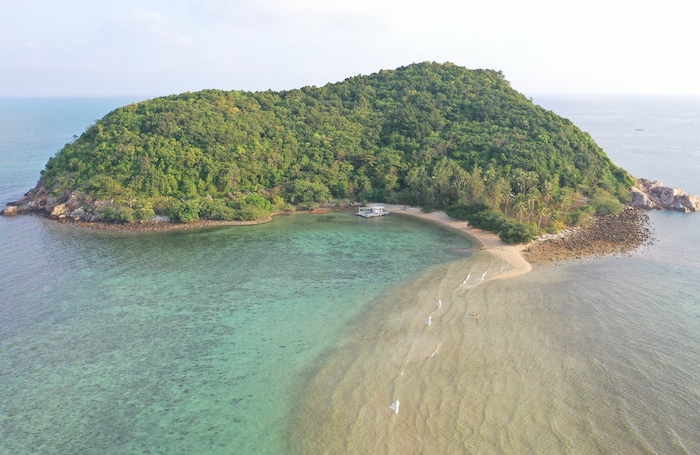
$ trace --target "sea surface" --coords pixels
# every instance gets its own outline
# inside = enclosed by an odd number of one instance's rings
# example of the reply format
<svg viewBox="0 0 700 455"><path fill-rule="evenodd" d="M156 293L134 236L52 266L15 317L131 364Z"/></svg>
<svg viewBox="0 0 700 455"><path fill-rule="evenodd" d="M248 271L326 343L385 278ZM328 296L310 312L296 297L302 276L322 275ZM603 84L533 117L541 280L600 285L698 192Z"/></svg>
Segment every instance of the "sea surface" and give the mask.
<svg viewBox="0 0 700 455"><path fill-rule="evenodd" d="M455 231L399 214L366 221L346 212L281 216L266 225L145 233L103 232L61 224L34 215L0 219L0 454L503 454L700 454L700 214L651 212L655 242L631 255L540 267L521 277L492 280L506 268L497 258L479 251L471 239ZM660 97L558 96L534 96L534 102L569 119L591 135L613 160L638 177L652 178L700 195L700 99ZM0 99L0 206L16 199L34 186L47 159L109 111L135 99Z"/></svg>

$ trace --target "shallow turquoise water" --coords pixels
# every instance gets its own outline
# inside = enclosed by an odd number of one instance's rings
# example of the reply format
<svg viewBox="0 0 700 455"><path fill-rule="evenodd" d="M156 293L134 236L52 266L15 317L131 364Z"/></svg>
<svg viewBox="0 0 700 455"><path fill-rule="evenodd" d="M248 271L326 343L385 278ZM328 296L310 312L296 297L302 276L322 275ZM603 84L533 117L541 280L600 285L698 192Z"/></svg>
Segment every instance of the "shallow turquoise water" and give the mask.
<svg viewBox="0 0 700 455"><path fill-rule="evenodd" d="M176 232L141 234L92 231L29 216L2 220L1 228L8 243L23 247L8 256L14 269L6 271L0 282L5 299L2 307L1 352L4 368L0 377L2 449L12 454L61 453L233 453L259 454L284 453L285 434L300 373L322 352L343 342L343 327L378 293L436 263L465 258L464 254L451 251L470 247L469 239L455 232L397 215L373 220L362 219L347 211L327 214L282 216L265 225Z"/></svg>
<svg viewBox="0 0 700 455"><path fill-rule="evenodd" d="M138 234L91 231L28 216L0 220L0 454L115 454L128 453L287 454L305 446L323 446L322 436L347 437L320 427L304 433L319 443L290 435L308 421L320 421L330 407L307 394L319 390L333 399L350 388L362 411L373 391L360 388L394 355L392 340L367 337L394 328L404 337L412 335L389 319L415 300L434 309L434 298L442 298L445 313L426 326L424 312L416 313L418 330L439 338L442 348L413 371L417 382L405 386L399 417L411 422L400 435L420 427L424 433L411 435L425 444L403 452L390 443L384 453L573 453L700 453L700 303L700 216L652 212L657 241L632 257L583 261L535 270L528 275L486 284L466 293L453 293L468 273L480 277L481 258L456 251L471 247L468 239L434 225L394 215L376 220L363 220L348 213L278 217L273 223L260 226ZM636 175L657 178L699 194L700 101L688 99L546 97L545 104L590 132L612 158ZM125 102L113 100L0 100L0 203L15 199L33 186L46 160L90 122ZM386 396L369 413L383 419L391 397ZM411 401L440 404L412 414ZM353 372L334 371L340 360L352 361ZM388 441L379 426L374 428L377 447ZM345 388L320 380L327 376L345 380ZM342 399L330 414L345 411ZM482 313L477 324L470 315L475 311Z"/></svg>

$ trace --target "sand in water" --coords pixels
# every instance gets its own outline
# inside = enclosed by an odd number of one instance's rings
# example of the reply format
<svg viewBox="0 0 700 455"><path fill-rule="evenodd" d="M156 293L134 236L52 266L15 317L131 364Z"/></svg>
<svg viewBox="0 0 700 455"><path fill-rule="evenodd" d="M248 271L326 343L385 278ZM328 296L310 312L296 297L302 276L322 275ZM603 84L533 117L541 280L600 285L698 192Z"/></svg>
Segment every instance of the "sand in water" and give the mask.
<svg viewBox="0 0 700 455"><path fill-rule="evenodd" d="M531 269L518 255L517 247L509 248L486 237L485 249L495 254L478 252L468 260L437 266L384 294L348 331L346 343L319 360L317 369L308 372L307 385L300 396L296 422L292 426L292 452L310 454L404 454L605 453L615 449L616 441L629 440L630 429L620 424L616 409L601 402L596 391L601 385L596 363L584 349L562 355L562 348L551 333L559 331L557 315L549 315L542 305L545 283L562 278L553 272L518 277Z"/></svg>
<svg viewBox="0 0 700 455"><path fill-rule="evenodd" d="M434 268L412 282L391 291L351 328L347 344L323 359L321 368L311 374L300 414L303 418L297 429L297 445L302 453L363 453L400 454L425 453L463 453L466 442L489 419L479 395L493 393L482 379L489 373L483 369L487 354L479 340L485 320L483 300L475 296L489 280L510 270L510 265L497 258L483 253L477 261L471 260ZM500 393L516 395L517 391L508 389Z"/></svg>

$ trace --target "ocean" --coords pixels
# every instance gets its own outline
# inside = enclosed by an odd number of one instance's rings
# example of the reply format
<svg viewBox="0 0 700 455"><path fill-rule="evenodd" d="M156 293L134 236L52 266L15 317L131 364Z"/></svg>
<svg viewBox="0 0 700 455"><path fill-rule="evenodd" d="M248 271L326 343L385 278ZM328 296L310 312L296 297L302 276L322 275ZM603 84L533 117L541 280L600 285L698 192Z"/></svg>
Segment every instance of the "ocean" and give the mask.
<svg viewBox="0 0 700 455"><path fill-rule="evenodd" d="M523 454L687 454L700 453L700 263L700 219L697 214L651 212L655 242L631 255L543 266L519 277L488 281L504 268L497 258L477 250L470 237L426 221L395 215L367 221L347 212L281 216L266 225L144 233L104 232L57 223L34 215L0 219L0 454ZM636 176L652 178L700 195L700 99L655 97L566 96L534 96L534 102L569 119L591 135L614 161ZM0 99L0 205L15 200L34 186L47 159L109 110L136 100L121 99Z"/></svg>

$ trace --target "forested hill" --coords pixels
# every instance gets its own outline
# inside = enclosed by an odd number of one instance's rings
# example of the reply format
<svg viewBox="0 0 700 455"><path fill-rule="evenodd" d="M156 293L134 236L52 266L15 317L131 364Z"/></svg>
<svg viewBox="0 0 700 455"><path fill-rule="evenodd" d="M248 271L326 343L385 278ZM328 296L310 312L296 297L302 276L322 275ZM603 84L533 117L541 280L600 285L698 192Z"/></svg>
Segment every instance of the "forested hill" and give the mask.
<svg viewBox="0 0 700 455"><path fill-rule="evenodd" d="M556 210L568 213L585 197L623 198L634 181L627 173L613 164L591 138L567 120L538 106L513 89L500 72L489 70L471 70L451 64L421 63L325 85L280 92L250 92L210 90L158 98L122 107L105 116L48 162L42 176L43 187L54 194L77 194L89 203L99 200L103 220L133 220L161 211L184 221L199 218L254 218L285 204L308 206L336 199L367 201L380 200L440 208L457 205L482 204L525 222L556 223ZM536 214L536 204L547 212Z"/></svg>

